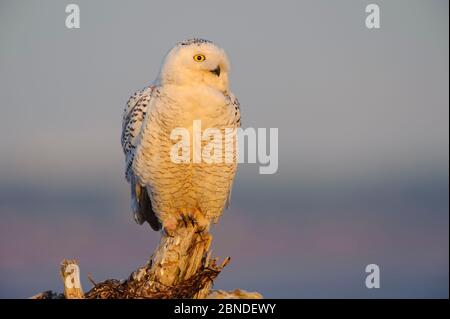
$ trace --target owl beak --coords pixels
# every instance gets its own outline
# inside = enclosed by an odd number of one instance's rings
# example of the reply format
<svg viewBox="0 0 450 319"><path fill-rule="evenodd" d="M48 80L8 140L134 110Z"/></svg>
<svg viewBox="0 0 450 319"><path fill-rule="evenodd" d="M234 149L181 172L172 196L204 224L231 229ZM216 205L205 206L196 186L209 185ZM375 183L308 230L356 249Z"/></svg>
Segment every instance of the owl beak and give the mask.
<svg viewBox="0 0 450 319"><path fill-rule="evenodd" d="M215 69L210 71L212 73L218 76L220 76L220 71L221 73L220 66L217 66Z"/></svg>

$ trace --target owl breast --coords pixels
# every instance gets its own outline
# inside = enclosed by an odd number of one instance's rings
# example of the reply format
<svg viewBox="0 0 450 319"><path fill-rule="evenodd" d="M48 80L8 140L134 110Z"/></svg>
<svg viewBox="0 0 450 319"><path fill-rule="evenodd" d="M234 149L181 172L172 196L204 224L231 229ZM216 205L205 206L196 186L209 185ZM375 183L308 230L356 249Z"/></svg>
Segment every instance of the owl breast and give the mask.
<svg viewBox="0 0 450 319"><path fill-rule="evenodd" d="M208 128L219 129L223 137L226 128L236 128L237 124L234 107L230 103L229 98L221 92L205 87L183 87L167 85L159 90L159 95L150 106L140 138L140 144L136 152L133 169L141 184L146 186L150 196L154 210L160 219L164 220L166 216L188 210L200 210L210 221L216 221L221 214L229 194L236 169L236 161L231 162L209 163L203 161L193 163L194 121L200 121L202 131ZM178 140L171 139L171 132L177 128L182 128L189 132L190 144L190 163L176 163L170 158L171 151ZM203 140L201 144L204 148L209 141ZM222 152L226 149L222 138Z"/></svg>

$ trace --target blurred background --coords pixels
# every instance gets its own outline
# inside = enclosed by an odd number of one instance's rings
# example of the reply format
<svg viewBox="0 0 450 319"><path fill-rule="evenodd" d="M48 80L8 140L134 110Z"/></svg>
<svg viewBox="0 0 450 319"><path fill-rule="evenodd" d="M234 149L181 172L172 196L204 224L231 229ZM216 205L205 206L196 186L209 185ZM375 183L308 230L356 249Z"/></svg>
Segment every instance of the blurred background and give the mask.
<svg viewBox="0 0 450 319"><path fill-rule="evenodd" d="M232 258L231 264L219 275L215 288L255 290L270 298L338 298L449 297L449 20L448 1L375 1L381 8L381 29L371 31L365 27L365 6L373 1L126 1L0 1L0 298L23 298L48 289L63 291L58 266L65 257L79 260L84 291L90 289L87 273L97 281L126 277L139 266L144 264L157 244L160 235L133 222L129 202L129 187L124 178L124 158L120 144L121 120L123 106L132 93L154 81L165 53L177 42L194 36L212 40L227 50L232 63L231 86L240 101L244 127L279 127L279 171L273 175L259 175L257 164L241 164L235 183L232 204L214 230L215 236L213 255ZM381 268L381 289L365 288L365 265L375 263ZM67 29L65 8L70 2L80 5L81 29Z"/></svg>

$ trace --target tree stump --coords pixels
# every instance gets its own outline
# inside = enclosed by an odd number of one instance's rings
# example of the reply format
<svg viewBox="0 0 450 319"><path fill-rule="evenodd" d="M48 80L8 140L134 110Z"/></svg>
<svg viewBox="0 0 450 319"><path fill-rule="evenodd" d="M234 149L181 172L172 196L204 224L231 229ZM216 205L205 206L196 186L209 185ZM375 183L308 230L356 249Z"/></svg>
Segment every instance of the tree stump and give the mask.
<svg viewBox="0 0 450 319"><path fill-rule="evenodd" d="M79 298L98 299L158 298L163 299L174 298L183 299L187 298L202 299L206 298L217 299L257 299L262 298L261 294L238 289L228 292L221 290L211 291L213 281L229 262L231 258L226 258L221 264L217 264L217 258L212 259L210 249L212 238L208 228L201 228L192 221L181 221L173 233L169 235L163 232L158 246L147 264L133 272L127 279L122 281L111 279L96 284L90 277L94 287L84 295L79 282L79 275L78 266L74 260L66 260L62 262L61 273L64 284L64 298L69 299ZM48 291L31 297L35 299L61 298L60 295Z"/></svg>
<svg viewBox="0 0 450 319"><path fill-rule="evenodd" d="M63 260L62 264L61 262L60 274L64 284L64 295L66 299L84 299L84 294L81 286L79 266L75 260Z"/></svg>

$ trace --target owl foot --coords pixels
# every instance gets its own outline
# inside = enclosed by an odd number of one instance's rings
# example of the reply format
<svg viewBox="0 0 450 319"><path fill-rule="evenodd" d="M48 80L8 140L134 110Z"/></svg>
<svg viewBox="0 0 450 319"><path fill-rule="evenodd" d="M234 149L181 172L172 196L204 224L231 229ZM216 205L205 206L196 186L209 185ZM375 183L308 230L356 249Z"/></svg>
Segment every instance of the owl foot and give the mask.
<svg viewBox="0 0 450 319"><path fill-rule="evenodd" d="M207 229L209 225L209 221L201 211L197 209L195 209L193 213L193 217L197 224L199 229L202 231L206 230Z"/></svg>
<svg viewBox="0 0 450 319"><path fill-rule="evenodd" d="M209 225L209 221L200 210L196 209L192 210L183 209L178 216L174 215L165 216L162 222L163 227L166 234L171 237L174 237L177 227L180 226L188 227L190 225L193 227L197 226L200 232L206 230Z"/></svg>
<svg viewBox="0 0 450 319"><path fill-rule="evenodd" d="M197 225L201 230L202 231L207 228L207 227L209 223L208 221L200 210L196 209L192 210L187 210L185 209L181 211L181 219L184 224L185 228L186 227L190 224L194 227Z"/></svg>
<svg viewBox="0 0 450 319"><path fill-rule="evenodd" d="M168 236L173 237L174 237L175 230L177 229L178 224L178 220L173 216L168 216L164 218L163 223L162 221L164 231Z"/></svg>

